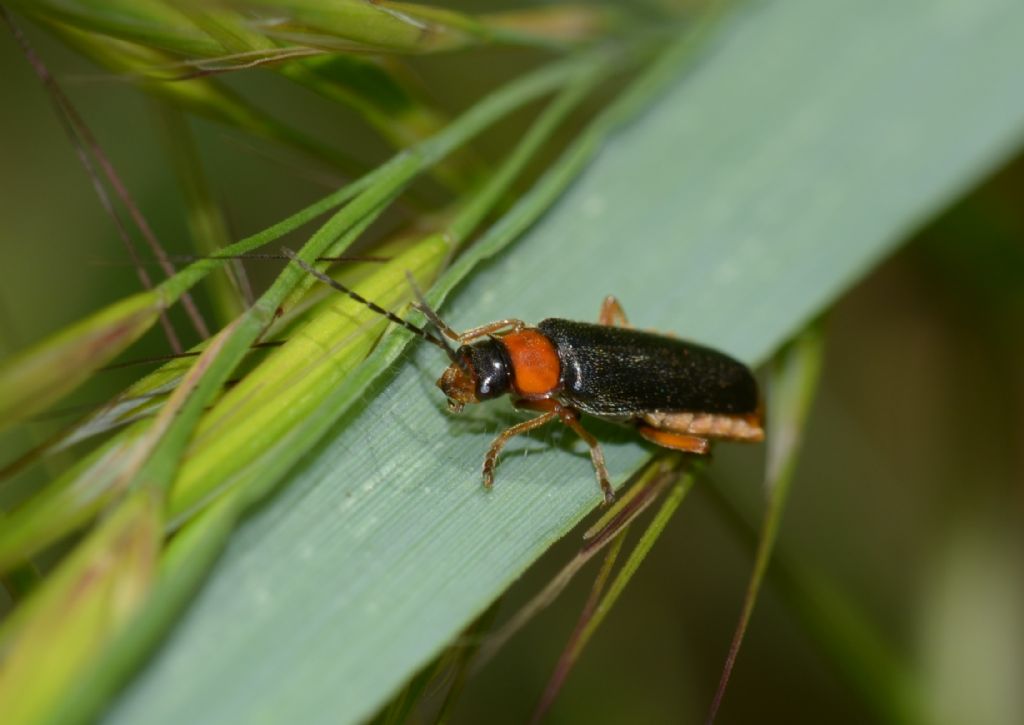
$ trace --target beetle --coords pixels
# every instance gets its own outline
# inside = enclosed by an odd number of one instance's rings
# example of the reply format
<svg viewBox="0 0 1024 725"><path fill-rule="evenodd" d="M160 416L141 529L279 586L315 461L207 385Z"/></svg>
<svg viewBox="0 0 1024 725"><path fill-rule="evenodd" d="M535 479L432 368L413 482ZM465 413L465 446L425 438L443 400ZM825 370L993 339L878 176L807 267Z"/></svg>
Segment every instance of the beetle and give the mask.
<svg viewBox="0 0 1024 725"><path fill-rule="evenodd" d="M327 284L444 350L451 361L436 383L447 398L449 411L458 413L466 406L509 394L515 407L538 412L537 416L504 430L494 439L484 458L483 486L491 488L498 455L511 438L559 420L586 442L606 504L615 496L599 442L580 423L581 413L634 426L643 438L659 446L705 456L713 439L752 442L763 441L762 408L756 380L748 366L717 350L669 336L632 328L617 298L609 295L604 301L596 324L549 317L533 327L518 319L502 319L459 333L451 329L427 304L410 278L418 302L414 304L440 332L441 338L384 309L286 252L305 270Z"/></svg>

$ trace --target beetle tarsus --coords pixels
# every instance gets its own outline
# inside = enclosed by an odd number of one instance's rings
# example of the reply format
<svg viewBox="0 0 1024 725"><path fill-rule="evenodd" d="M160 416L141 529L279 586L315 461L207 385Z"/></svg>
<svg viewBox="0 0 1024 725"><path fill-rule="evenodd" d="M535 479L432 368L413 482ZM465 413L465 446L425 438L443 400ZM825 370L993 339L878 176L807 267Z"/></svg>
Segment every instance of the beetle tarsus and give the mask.
<svg viewBox="0 0 1024 725"><path fill-rule="evenodd" d="M608 295L603 301L601 307L598 319L598 324L606 326L630 328L633 327L629 322L624 310L616 297L612 295Z"/></svg>

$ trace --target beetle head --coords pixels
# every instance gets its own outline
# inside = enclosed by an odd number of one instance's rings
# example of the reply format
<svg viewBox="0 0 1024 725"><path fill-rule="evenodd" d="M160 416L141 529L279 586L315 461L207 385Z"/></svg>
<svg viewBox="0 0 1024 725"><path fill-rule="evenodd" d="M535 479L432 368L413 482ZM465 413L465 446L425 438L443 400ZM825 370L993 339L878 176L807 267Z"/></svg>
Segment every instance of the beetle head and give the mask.
<svg viewBox="0 0 1024 725"><path fill-rule="evenodd" d="M468 363L460 364L454 361L444 372L436 383L448 399L448 407L451 412L457 413L461 411L465 405L479 402L476 393L476 382L472 367Z"/></svg>
<svg viewBox="0 0 1024 725"><path fill-rule="evenodd" d="M491 337L470 345L464 345L455 352L452 363L436 383L448 398L449 409L453 412L459 412L465 405L495 398L510 392L512 380L512 366L505 348L498 338Z"/></svg>

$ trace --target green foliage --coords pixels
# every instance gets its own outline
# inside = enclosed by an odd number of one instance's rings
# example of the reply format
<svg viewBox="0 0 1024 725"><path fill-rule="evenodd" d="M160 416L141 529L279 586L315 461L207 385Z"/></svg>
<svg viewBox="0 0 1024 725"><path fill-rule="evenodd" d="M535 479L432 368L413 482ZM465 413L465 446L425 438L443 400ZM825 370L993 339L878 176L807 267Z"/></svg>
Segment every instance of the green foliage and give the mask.
<svg viewBox="0 0 1024 725"><path fill-rule="evenodd" d="M155 322L168 301L158 292L144 292L121 301L31 348L0 363L0 427L14 424L50 406L91 376L96 370L134 342Z"/></svg>
<svg viewBox="0 0 1024 725"><path fill-rule="evenodd" d="M957 25L960 2L901 5L875 15L858 3L784 2L743 12L692 74L684 76L640 121L623 130L568 194L505 255L500 256L463 284L442 311L456 328L507 316L592 318L604 293L617 293L635 325L669 330L725 348L751 361L762 360L907 233L1014 148L1024 117L1013 70L1022 51L1011 28L1022 19L1020 7L1004 1L972 6L970 27ZM422 345L375 386L366 402L331 428L321 445L299 465L271 506L244 524L213 578L170 643L115 711L115 720L242 717L359 719L370 714L600 499L587 458L567 454L568 440L554 434L512 449L499 467L494 491L479 488L479 462L493 433L511 420L500 402L453 419L429 383L440 364L436 350ZM645 457L645 449L612 428L599 427L612 473L621 482Z"/></svg>
<svg viewBox="0 0 1024 725"><path fill-rule="evenodd" d="M408 3L243 3L208 9L153 1L111 3L106 15L85 2L39 3L24 10L105 66L132 75L169 104L353 167L348 158L279 123L212 78L194 77L172 83L152 69L203 68L195 60L276 62L282 76L354 109L403 152L293 217L222 250L249 251L330 212L298 253L306 263L345 251L422 174L434 172L455 197L400 244L386 265L357 277L356 290L392 309L411 299L404 272L412 273L456 329L502 317L592 319L603 295L614 292L639 327L672 330L755 362L763 361L924 220L1013 149L1024 122L1016 71L1024 57L1016 32L1024 11L1010 0L919 2L871 10L852 0L836 4L786 0L707 16L663 46L655 33L579 52L572 43L625 30L602 13L471 16ZM114 706L110 721L357 721L371 716L600 500L588 458L556 430L512 445L498 469L495 491L482 491L478 469L488 441L513 418L501 402L452 418L430 383L444 361L433 346L417 345L364 308L338 297L319 302L312 278L290 264L253 305L204 345L197 362L175 360L128 392L162 397L90 420L103 430L142 411L157 414L116 433L9 517L0 533L0 564L8 570L96 518L95 526L3 626L0 702L28 691L19 719L84 720L100 710L185 610L169 639ZM0 367L0 421L12 423L54 403L136 339L173 302L225 261L203 259L163 282L155 291L120 301ZM484 98L449 124L389 62L319 54L325 49L429 54L492 43L544 45L570 52ZM528 104L554 96L490 173L453 155L480 132ZM618 71L636 73L547 160L538 154L588 94ZM643 463L649 451L624 431L595 422L617 484ZM256 341L287 327L291 339L224 391ZM648 547L691 483L689 478L672 491L643 546ZM194 210L211 203L196 163L187 169ZM248 22L240 9L262 8L276 22ZM640 559L634 557L611 589L616 598ZM112 562L99 578L88 578L98 556ZM530 162L543 168L528 186L521 181ZM582 32L554 32L569 17ZM128 604L105 620L111 602Z"/></svg>

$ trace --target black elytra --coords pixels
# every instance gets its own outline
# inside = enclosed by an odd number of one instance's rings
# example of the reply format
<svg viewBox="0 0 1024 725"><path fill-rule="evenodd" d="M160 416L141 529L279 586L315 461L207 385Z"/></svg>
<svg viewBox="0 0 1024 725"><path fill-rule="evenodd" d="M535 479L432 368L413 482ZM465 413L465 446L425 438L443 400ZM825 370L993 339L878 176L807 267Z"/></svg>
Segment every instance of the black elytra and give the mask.
<svg viewBox="0 0 1024 725"><path fill-rule="evenodd" d="M561 364L559 400L588 414L611 417L632 416L653 411L699 411L703 413L737 415L755 413L759 405L758 387L750 369L724 353L693 343L636 329L549 318L538 324L537 328L554 343Z"/></svg>

